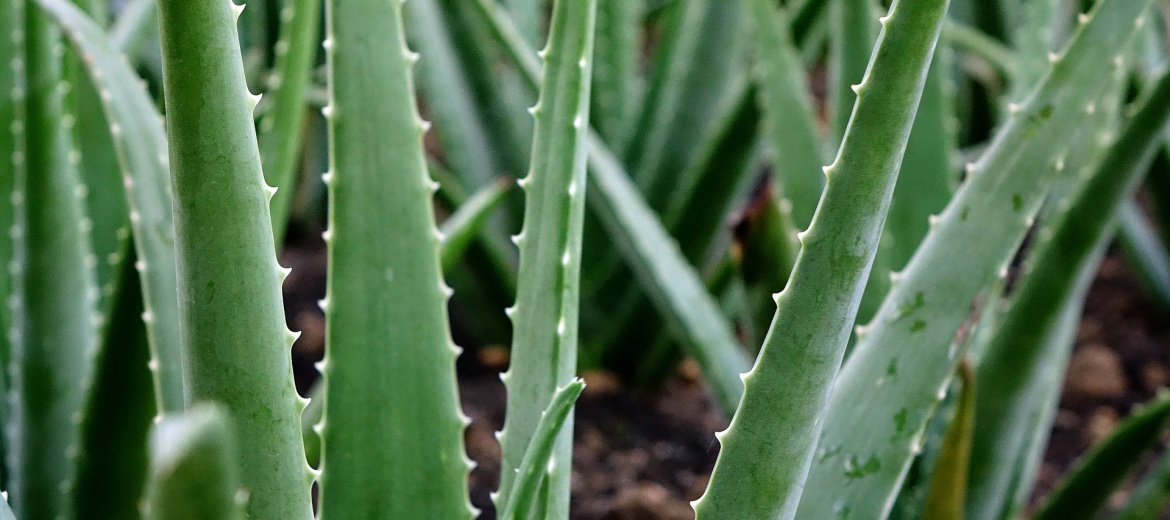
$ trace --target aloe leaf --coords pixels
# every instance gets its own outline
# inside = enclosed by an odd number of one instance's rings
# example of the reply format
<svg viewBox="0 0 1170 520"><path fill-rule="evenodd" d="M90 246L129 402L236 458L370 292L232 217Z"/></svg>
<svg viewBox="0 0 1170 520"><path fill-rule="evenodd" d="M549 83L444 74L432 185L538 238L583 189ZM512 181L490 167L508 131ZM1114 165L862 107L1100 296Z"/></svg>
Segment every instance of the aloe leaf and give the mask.
<svg viewBox="0 0 1170 520"><path fill-rule="evenodd" d="M806 230L811 222L824 187L822 150L802 62L792 41L789 29L790 23L783 9L777 10L771 0L748 0L756 41L756 66L759 83L760 104L765 115L764 126L772 156L773 179L791 212L791 219L798 231ZM866 49L871 48L872 42L866 42ZM860 81L864 68L856 79Z"/></svg>
<svg viewBox="0 0 1170 520"><path fill-rule="evenodd" d="M794 40L800 48L804 49L815 31L814 28L823 21L830 5L830 1L806 1L801 3L792 13L792 31Z"/></svg>
<svg viewBox="0 0 1170 520"><path fill-rule="evenodd" d="M150 442L151 473L145 507L147 519L154 520L241 520L245 518L242 503L249 496L240 486L240 473L237 468L239 452L228 412L215 405L201 404L184 413L165 419L154 428Z"/></svg>
<svg viewBox="0 0 1170 520"><path fill-rule="evenodd" d="M85 188L84 198L87 216L95 223L89 232L91 248L96 260L93 267L97 285L102 292L97 306L104 318L108 316L112 304L106 296L113 293L113 287L120 275L120 252L124 250L129 233L128 208L117 155L105 117L98 89L90 78L80 55L70 52L64 59L63 77L69 86L62 124L70 130L76 151L70 158L79 172Z"/></svg>
<svg viewBox="0 0 1170 520"><path fill-rule="evenodd" d="M185 0L164 0L159 3L176 236L181 333L188 402L216 401L228 409L240 448L240 474L251 495L246 509L252 518L310 518L309 474L299 433L299 419L302 406L293 385L289 349L295 337L285 326L280 283L288 274L277 263L269 210L270 190L264 184L252 113L257 100L247 91L235 24L239 9L229 1L189 2Z"/></svg>
<svg viewBox="0 0 1170 520"><path fill-rule="evenodd" d="M977 463L972 468L972 497L979 497L969 513L972 518L995 518L1005 508L1019 505L1008 501L1010 475L1005 474L1012 458L1019 455L1031 432L1014 428L1012 424L1026 424L1026 417L1033 412L1029 396L1042 392L1034 386L1037 375L1056 360L1044 356L1042 347L1059 321L1061 305L1076 296L1080 278L1095 270L1096 263L1113 227L1114 215L1135 189L1148 167L1170 113L1170 76L1166 76L1151 92L1103 161L1083 183L1078 193L1051 217L1054 222L1042 232L1033 257L1003 322L991 340L979 369L981 379L989 382L981 392L977 421L981 426L975 445ZM1067 352L1057 358L1067 359Z"/></svg>
<svg viewBox="0 0 1170 520"><path fill-rule="evenodd" d="M842 141L851 117L857 96L852 87L863 80L878 33L877 14L874 0L828 0L830 4L829 18L830 34L830 79L831 86L829 91L832 134L835 144Z"/></svg>
<svg viewBox="0 0 1170 520"><path fill-rule="evenodd" d="M585 387L583 380L576 379L564 387L557 389L547 408L542 414L517 472L516 483L505 503L499 518L510 520L534 518L531 510L547 475L549 462L552 457L556 441L559 437L577 399Z"/></svg>
<svg viewBox="0 0 1170 520"><path fill-rule="evenodd" d="M732 97L734 103L726 108L697 155L697 160L679 175L667 208L662 215L662 224L677 241L679 250L687 261L702 271L707 265L713 244L723 235L737 196L749 190L754 176L759 170L759 130L760 112L756 102L755 89L745 82L738 95ZM617 274L606 279L604 284L595 283L596 298L601 299L610 294L618 294L622 306L618 311L606 310L604 319L607 324L615 321L623 326L606 328L605 335L598 343L612 346L606 354L606 366L625 367L635 364L639 372L658 372L663 365L641 348L631 346L660 340L661 327L646 325L656 320L655 309L638 284L632 282L629 271L615 271L622 257L609 247L592 249L611 253L612 264L595 266L595 270ZM606 229L599 220L595 226L586 225L586 245L598 243L609 243ZM673 358L678 346L670 342L662 346Z"/></svg>
<svg viewBox="0 0 1170 520"><path fill-rule="evenodd" d="M263 170L267 184L278 189L271 202L273 234L278 244L283 242L293 196L296 190L296 183L306 110L304 98L312 77L316 54L322 0L294 0L286 2L280 10L281 27L279 39L274 47L275 65L268 78L267 98L271 100L271 104L260 121L258 135Z"/></svg>
<svg viewBox="0 0 1170 520"><path fill-rule="evenodd" d="M637 185L655 211L664 209L676 180L674 173L683 170L691 161L718 114L719 102L729 91L742 63L740 57L747 41L744 29L746 11L743 0L696 0L677 3L672 9L653 75L647 90L645 101L626 154L626 161Z"/></svg>
<svg viewBox="0 0 1170 520"><path fill-rule="evenodd" d="M961 388L954 417L942 442L941 450L930 485L922 518L942 520L963 520L967 475L970 463L972 440L974 433L975 417L976 381L973 368L969 359L960 364L959 373Z"/></svg>
<svg viewBox="0 0 1170 520"><path fill-rule="evenodd" d="M1013 36L1017 66L1008 97L1014 101L1023 100L1041 78L1047 65L1048 55L1056 49L1058 22L1064 12L1062 0L1037 0L1019 3L1017 20Z"/></svg>
<svg viewBox="0 0 1170 520"><path fill-rule="evenodd" d="M591 198L592 209L596 212L627 263L674 335L702 367L716 402L727 412L736 408L744 387L739 376L750 368L750 361L737 340L731 327L706 289L698 275L688 263L623 171L617 159L594 138L590 140L590 190L597 195Z"/></svg>
<svg viewBox="0 0 1170 520"><path fill-rule="evenodd" d="M1118 240L1126 256L1151 297L1165 310L1170 310L1170 258L1167 253L1168 249L1134 201L1129 201L1120 208L1119 218L1120 222Z"/></svg>
<svg viewBox="0 0 1170 520"><path fill-rule="evenodd" d="M1114 432L1081 460L1065 479L1057 490L1052 493L1033 516L1034 520L1073 520L1094 518L1097 511L1104 505L1111 494L1140 460L1141 456L1155 444L1164 432L1170 412L1170 396L1160 395L1136 411L1118 426Z"/></svg>
<svg viewBox="0 0 1170 520"><path fill-rule="evenodd" d="M623 149L630 133L639 97L639 62L642 51L642 28L644 0L600 0L598 7L592 92L592 122L597 131L610 146L619 149Z"/></svg>
<svg viewBox="0 0 1170 520"><path fill-rule="evenodd" d="M14 292L13 275L10 268L15 257L13 232L16 216L12 198L18 171L14 156L24 154L22 136L13 131L23 126L23 100L18 101L13 94L19 85L23 91L23 68L13 66L15 60L22 62L22 39L18 35L23 29L23 2L13 1L0 7L0 301L0 366L8 367L11 359L11 336L14 310L11 306L19 296ZM0 423L8 425L9 403L7 397L9 389L9 378L7 370L0 370L0 391L4 392L5 398L0 399ZM4 455L5 464L0 473L0 485L7 476L7 455ZM0 448L6 443L5 439L0 442Z"/></svg>
<svg viewBox="0 0 1170 520"><path fill-rule="evenodd" d="M500 497L511 496L525 451L532 441L540 415L556 389L569 383L576 371L577 359L579 283L586 183L586 139L589 121L592 59L597 0L559 0L554 3L548 46L542 53L545 63L539 98L532 112L536 122L530 173L520 184L526 195L524 226L515 240L520 251L519 280L516 303L509 313L514 325L511 364L502 379L509 390L504 427L499 436L502 450ZM537 499L547 505L547 518L568 518L572 425L569 421L558 436L547 479L547 495Z"/></svg>
<svg viewBox="0 0 1170 520"><path fill-rule="evenodd" d="M789 218L781 208L782 200L778 198L772 187L768 184L743 211L743 218L734 228L735 242L734 256L738 254L743 283L747 290L748 304L753 333L747 343L751 345L762 344L767 327L775 313L773 295L783 290L794 266L800 246Z"/></svg>
<svg viewBox="0 0 1170 520"><path fill-rule="evenodd" d="M1170 501L1170 455L1164 453L1159 459L1152 470L1143 478L1132 492L1129 499L1116 516L1116 520L1157 520L1165 509L1166 504Z"/></svg>
<svg viewBox="0 0 1170 520"><path fill-rule="evenodd" d="M119 266L120 280L115 283L116 291L113 295L110 316L102 334L102 347L96 363L94 382L89 394L82 425L84 439L79 459L78 482L73 502L74 516L77 520L135 519L141 517L139 506L147 476L148 463L146 449L150 428L157 413L152 374L148 367L151 354L145 325L141 317L143 312L142 293L132 255Z"/></svg>
<svg viewBox="0 0 1170 520"><path fill-rule="evenodd" d="M119 49L128 54L135 54L138 47L146 36L152 24L157 24L157 14L158 0L132 0L125 2L113 26L109 31L109 38L113 47Z"/></svg>
<svg viewBox="0 0 1170 520"><path fill-rule="evenodd" d="M739 376L750 367L750 362L735 338L731 326L722 316L717 305L652 210L641 197L617 158L596 135L590 134L588 146L589 190L596 195L589 198L591 210L596 214L634 272L639 284L646 289L653 304L666 319L675 336L681 340L702 367L718 403L726 410L735 409L743 390ZM525 48L520 40L509 35L515 33L508 20L484 5L485 0L477 0L481 14L490 25L494 36L530 85L536 85L541 74L531 49Z"/></svg>
<svg viewBox="0 0 1170 520"><path fill-rule="evenodd" d="M930 216L943 211L952 196L954 173L958 168L956 122L948 92L948 66L951 61L942 55L946 50L937 53L927 78L921 103L910 138L887 221L888 237L884 238L883 255L892 269L899 270L905 266L929 231Z"/></svg>
<svg viewBox="0 0 1170 520"><path fill-rule="evenodd" d="M64 115L61 61L54 52L60 38L45 15L29 1L24 9L24 59L18 64L28 76L25 88L16 87L14 100L26 102L23 123L18 126L26 150L13 158L19 170L13 194L18 217L14 235L15 266L14 279L18 308L14 309L12 359L17 377L11 382L13 405L7 445L20 448L10 453L9 493L20 517L32 520L53 518L66 513L76 474L76 459L81 439L79 424L73 419L81 412L98 343L98 320L95 316L98 297L88 236L92 222L86 217L79 173L69 155L74 152L69 131L60 123Z"/></svg>
<svg viewBox="0 0 1170 520"><path fill-rule="evenodd" d="M496 2L453 0L439 0L468 81L473 88L481 111L485 113L485 120L492 130L491 136L505 173L517 177L525 173L531 153L532 120L529 114L519 108L528 108L535 100L537 89L531 85L516 85L503 79L504 75L525 74L514 65L501 71L500 63L510 63L509 48L497 44L496 26L485 18L483 8L502 16L503 12ZM513 29L511 35L516 43L529 46ZM529 57L532 65L539 66L534 57ZM522 98L524 103L520 106L513 104ZM517 219L523 217L517 211ZM512 88L519 92L508 92Z"/></svg>
<svg viewBox="0 0 1170 520"><path fill-rule="evenodd" d="M1111 73L1086 77L1081 71L1091 68L1102 69L1125 64L1117 60L1136 31L1149 3L1126 0L1105 0L1089 15L1066 51L1056 60L1042 85L1024 106L1012 107L1011 116L981 160L969 168L968 180L944 212L890 292L867 333L862 336L831 391L819 456L810 473L800 516L820 519L847 510L858 518L880 517L889 509L920 444L920 436L951 377L961 352L953 339L971 315L973 304L999 271L1009 263L1055 174L1063 165L1060 159L1068 128L1077 126L1112 80ZM957 262L964 263L966 275L958 279L950 273ZM979 243L981 254L971 255L972 243ZM854 425L867 424L863 436Z"/></svg>
<svg viewBox="0 0 1170 520"><path fill-rule="evenodd" d="M894 194L879 250L858 314L858 323L868 323L877 311L891 284L891 274L904 268L928 232L931 219L945 208L953 193L952 180L957 169L957 136L953 127L957 126L946 91L948 60L940 54L946 50L937 51L924 90Z"/></svg>
<svg viewBox="0 0 1170 520"><path fill-rule="evenodd" d="M885 18L872 63L858 87L858 102L835 163L825 168L827 180L825 193L810 228L801 238L802 248L787 287L775 297L778 309L754 368L744 376L744 396L729 428L718 435L722 448L705 495L694 504L698 519L735 513L736 518L795 518L823 417L825 402L844 352L877 246L945 13L949 0L897 0ZM872 465L866 460L847 468L852 473L869 471Z"/></svg>
<svg viewBox="0 0 1170 520"><path fill-rule="evenodd" d="M138 78L100 30L79 11L64 0L41 0L40 5L63 29L85 64L99 92L107 92L102 98L105 115L121 167L120 171L130 210L130 225L140 272L147 330L152 354L156 396L161 411L168 412L184 408L183 365L180 343L174 223L173 219L166 136L160 116L150 97L141 86Z"/></svg>
<svg viewBox="0 0 1170 520"><path fill-rule="evenodd" d="M454 213L443 222L440 228L444 238L441 244L441 265L444 272L452 270L474 240L479 236L492 212L501 205L515 182L509 178L503 178L467 199Z"/></svg>
<svg viewBox="0 0 1170 520"><path fill-rule="evenodd" d="M443 160L465 185L477 188L489 185L503 168L492 141L493 129L477 98L470 71L462 65L452 28L438 0L416 0L406 4L411 40L421 54L417 73L421 91L425 94L427 105L437 125L435 131L443 150Z"/></svg>
<svg viewBox="0 0 1170 520"><path fill-rule="evenodd" d="M1014 51L998 41L974 28L959 23L952 20L945 25L943 35L945 41L955 49L968 53L981 59L997 71L1006 79L1010 81L1017 73L1019 67Z"/></svg>
<svg viewBox="0 0 1170 520"><path fill-rule="evenodd" d="M715 125L695 161L680 174L671 203L662 214L662 222L678 241L682 253L692 264L699 265L707 256L724 227L734 199L757 171L759 150L761 113L755 88L744 85L742 92Z"/></svg>
<svg viewBox="0 0 1170 520"><path fill-rule="evenodd" d="M462 431L468 420L460 412L454 370L457 351L450 338L446 307L450 293L440 273L439 250L441 239L435 225L431 197L435 186L427 174L423 138L426 126L415 109L411 67L416 59L405 44L401 3L393 1L361 3L332 0L327 3L330 105L323 111L330 122L331 165L326 180L330 194L330 223L327 238L330 260L328 294L325 301L327 354L322 366L325 387L322 437L320 518L402 518L433 515L443 518L472 518L465 480L471 465L463 451ZM368 237L386 232L388 224L396 240L371 243ZM383 404L372 414L368 406L371 398ZM370 453L365 447L382 444L385 449Z"/></svg>
<svg viewBox="0 0 1170 520"><path fill-rule="evenodd" d="M528 45L537 46L543 37L543 20L545 12L545 0L503 0L502 4L506 7L515 23L520 35L524 37Z"/></svg>

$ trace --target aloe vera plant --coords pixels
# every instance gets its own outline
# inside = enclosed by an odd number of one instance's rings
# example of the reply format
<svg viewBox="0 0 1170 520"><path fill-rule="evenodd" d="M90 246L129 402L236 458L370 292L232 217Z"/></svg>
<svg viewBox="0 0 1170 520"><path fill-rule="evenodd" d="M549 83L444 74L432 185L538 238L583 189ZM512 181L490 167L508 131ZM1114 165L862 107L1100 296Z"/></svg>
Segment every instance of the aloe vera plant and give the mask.
<svg viewBox="0 0 1170 520"><path fill-rule="evenodd" d="M697 519L1018 519L1029 502L1088 288L1114 234L1155 295L1165 292L1165 125L1170 116L1165 31L1152 27L1166 5L1147 0L993 0L685 0L377 0L250 0L243 16L231 1L11 0L0 6L0 260L7 266L0 278L0 363L5 363L0 519L474 518L571 519L574 408L583 391L580 370L606 369L651 386L685 356L697 362L713 402L731 417L706 492L693 503ZM490 502L472 502L457 366L456 336L470 348L510 343L499 486ZM1037 518L1091 518L1166 430L1167 400L1161 395L1122 422L1034 511ZM309 244L321 230L327 263L323 358L311 405L296 396L283 298L282 244ZM1118 514L1128 520L1156 519L1167 500L1167 463L1161 460ZM1139 188L1149 195L1154 219L1134 199Z"/></svg>

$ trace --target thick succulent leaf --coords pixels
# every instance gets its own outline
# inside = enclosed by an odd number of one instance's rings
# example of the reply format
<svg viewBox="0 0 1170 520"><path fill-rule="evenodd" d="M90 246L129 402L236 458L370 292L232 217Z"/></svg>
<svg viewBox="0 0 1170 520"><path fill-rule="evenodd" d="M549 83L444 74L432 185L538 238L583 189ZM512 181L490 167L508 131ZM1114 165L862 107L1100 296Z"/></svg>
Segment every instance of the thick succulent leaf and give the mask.
<svg viewBox="0 0 1170 520"><path fill-rule="evenodd" d="M1083 182L1076 194L1049 217L1051 223L1042 228L1033 254L1002 323L990 341L979 367L979 378L986 382L981 392L977 420L981 427L975 442L976 464L972 467L971 518L994 518L1020 505L1009 486L1011 460L1021 455L1032 433L1015 425L1028 425L1027 417L1034 413L1035 403L1029 398L1053 390L1044 387L1046 367L1067 359L1070 344L1052 354L1043 347L1054 334L1064 307L1081 293L1082 279L1095 271L1102 250L1111 236L1116 212L1131 196L1148 168L1170 113L1170 75L1148 94L1147 100L1128 123L1124 132L1102 161Z"/></svg>
<svg viewBox="0 0 1170 520"><path fill-rule="evenodd" d="M249 496L240 486L237 443L234 438L228 413L215 405L200 404L185 412L165 419L153 429L150 446L151 472L145 507L146 518L150 520L243 520L245 516L242 506Z"/></svg>
<svg viewBox="0 0 1170 520"><path fill-rule="evenodd" d="M944 40L956 50L967 53L982 60L996 72L1006 80L1011 81L1019 71L1014 51L1005 45L974 28L952 21L944 27Z"/></svg>
<svg viewBox="0 0 1170 520"><path fill-rule="evenodd" d="M132 255L118 266L120 277L113 295L110 316L102 334L103 345L96 361L94 383L90 391L82 424L83 442L79 457L78 483L73 503L74 517L78 520L141 519L140 503L146 480L148 463L146 449L149 431L157 414L152 374L148 367L150 353L145 324L141 318L144 309L138 275Z"/></svg>
<svg viewBox="0 0 1170 520"><path fill-rule="evenodd" d="M891 283L891 274L903 269L928 232L931 218L945 208L953 193L952 183L957 169L956 135L954 129L957 125L947 93L948 67L947 50L937 50L924 90L920 108L915 121L883 234L882 240L858 315L858 324L864 324L870 321L887 293Z"/></svg>
<svg viewBox="0 0 1170 520"><path fill-rule="evenodd" d="M61 122L65 115L61 63L53 49L60 44L60 35L32 1L24 2L24 58L19 64L26 73L27 85L14 89L14 101L26 103L22 124L17 125L25 150L12 158L18 169L13 195L18 217L14 231L14 314L11 334L13 374L8 446L20 448L9 454L9 495L19 517L31 520L48 519L67 514L76 474L76 458L81 440L78 422L91 376L92 362L98 348L98 319L95 315L99 294L95 281L88 234L92 223L86 216L79 173L71 156L76 157L69 130Z"/></svg>
<svg viewBox="0 0 1170 520"><path fill-rule="evenodd" d="M961 352L954 340L970 317L977 298L1011 259L1040 204L1055 171L1064 165L1059 159L1067 140L1067 130L1088 116L1089 107L1110 84L1110 73L1086 77L1082 70L1113 67L1143 19L1148 1L1104 0L1086 20L1068 49L1055 61L1045 81L1026 105L1013 107L1012 117L979 162L971 166L966 182L913 257L844 367L830 396L823 435L801 507L801 517L818 518L847 513L862 518L883 516L890 508L911 461L920 448L920 436L950 379ZM966 266L962 278L952 275L957 262ZM980 255L971 254L972 243L981 243ZM857 430L856 424L868 425L864 431Z"/></svg>
<svg viewBox="0 0 1170 520"><path fill-rule="evenodd" d="M545 62L539 99L532 111L536 123L530 172L520 183L526 195L524 226L514 240L521 252L516 303L508 312L514 324L510 367L502 378L508 391L505 425L499 436L502 452L501 484L498 497L511 497L523 458L531 444L541 415L557 389L571 382L577 367L578 318L582 233L584 224L586 185L586 137L589 131L591 72L597 0L557 0L554 4L548 47L541 53ZM546 518L567 518L572 457L572 422L567 422L558 435L543 495L536 500L546 505Z"/></svg>
<svg viewBox="0 0 1170 520"><path fill-rule="evenodd" d="M504 503L498 518L510 520L520 520L534 517L531 510L534 506L539 492L543 488L545 479L549 476L548 466L557 440L560 435L577 399L586 385L582 380L576 379L568 385L557 390L546 409L542 414L520 465L517 470L516 482L511 494Z"/></svg>
<svg viewBox="0 0 1170 520"><path fill-rule="evenodd" d="M590 203L625 260L676 338L682 342L684 348L701 366L717 403L726 411L734 410L743 391L740 375L750 368L750 361L736 338L732 329L696 272L688 263L623 171L619 162L597 139L590 138L590 191L595 194Z"/></svg>
<svg viewBox="0 0 1170 520"><path fill-rule="evenodd" d="M954 416L941 443L940 451L925 503L923 518L942 520L963 520L966 485L970 460L975 417L976 381L973 368L967 359L959 368L960 391Z"/></svg>
<svg viewBox="0 0 1170 520"><path fill-rule="evenodd" d="M1129 201L1120 208L1118 240L1130 264L1134 269L1145 287L1147 292L1163 310L1170 310L1170 257L1163 241L1137 205L1137 201Z"/></svg>
<svg viewBox="0 0 1170 520"><path fill-rule="evenodd" d="M655 211L663 211L677 178L675 174L690 164L719 113L720 101L731 91L732 81L741 71L744 61L740 59L747 42L745 0L694 0L676 3L671 10L641 113L625 158L637 186Z"/></svg>
<svg viewBox="0 0 1170 520"><path fill-rule="evenodd" d="M84 62L99 91L108 93L102 97L105 117L110 123L110 132L121 166L120 170L130 210L130 221L145 307L144 319L152 352L152 369L155 373L155 392L161 411L178 411L184 407L183 367L180 346L175 240L166 138L161 118L149 95L142 87L139 79L98 27L65 0L43 0L40 5L62 28Z"/></svg>
<svg viewBox="0 0 1170 520"><path fill-rule="evenodd" d="M88 74L85 64L79 53L68 53L64 59L63 76L70 88L65 100L66 114L62 122L71 132L77 153L72 156L85 188L84 201L87 215L94 224L90 230L90 244L96 261L94 265L95 282L101 291L98 306L104 320L108 318L113 303L108 296L113 296L120 273L121 254L125 249L129 235L128 207L116 148L113 143L109 125L106 120L98 87Z"/></svg>
<svg viewBox="0 0 1170 520"><path fill-rule="evenodd" d="M1170 501L1170 454L1163 454L1151 470L1139 483L1131 493L1129 499L1116 516L1116 520L1157 520L1165 509L1166 504Z"/></svg>
<svg viewBox="0 0 1170 520"><path fill-rule="evenodd" d="M528 45L535 46L541 42L544 34L543 21L545 13L545 0L504 0L500 2L506 7L512 19L516 21L516 26L519 32L525 39Z"/></svg>
<svg viewBox="0 0 1170 520"><path fill-rule="evenodd" d="M825 0L830 4L829 15L830 37L830 87L829 91L832 135L835 143L841 142L849 124L857 96L852 87L861 82L869 65L874 43L878 33L876 0Z"/></svg>
<svg viewBox="0 0 1170 520"><path fill-rule="evenodd" d="M827 397L843 356L880 237L927 74L949 0L897 0L884 20L873 60L857 89L858 101L837 158L826 170L826 192L807 232L801 236L801 251L787 286L776 297L778 308L753 370L744 376L744 396L728 429L718 435L722 448L705 495L695 503L697 518L721 518L733 511L736 518L795 518L824 415ZM848 469L855 472L868 471L865 465Z"/></svg>
<svg viewBox="0 0 1170 520"><path fill-rule="evenodd" d="M1009 98L1014 101L1023 100L1041 78L1046 67L1049 53L1054 51L1059 40L1060 18L1065 14L1062 0L1036 0L1019 3L1017 17L1012 36L1017 65L1017 74L1013 75Z"/></svg>
<svg viewBox="0 0 1170 520"><path fill-rule="evenodd" d="M598 5L597 30L595 45L591 119L594 127L610 147L623 149L632 130L633 119L640 95L639 63L643 51L642 30L644 0L600 0Z"/></svg>
<svg viewBox="0 0 1170 520"><path fill-rule="evenodd" d="M303 406L294 389L289 351L295 336L286 329L280 285L288 273L277 264L269 207L272 191L264 183L252 112L258 99L247 91L235 22L239 11L229 0L199 2L164 0L159 3L171 176L174 196L178 284L186 395L189 402L214 401L226 407L240 448L240 475L250 494L246 512L253 518L307 519L312 516L309 494L310 478L299 429Z"/></svg>
<svg viewBox="0 0 1170 520"><path fill-rule="evenodd" d="M1060 485L1039 508L1033 518L1037 520L1087 520L1095 518L1096 512L1103 507L1112 493L1122 482L1128 473L1139 463L1141 458L1158 440L1164 432L1170 413L1170 395L1161 395L1135 412L1118 426L1115 431L1081 460Z"/></svg>
<svg viewBox="0 0 1170 520"><path fill-rule="evenodd" d="M788 20L784 9L777 10L771 0L748 0L755 34L756 64L760 102L765 115L763 122L772 157L773 179L798 231L807 230L819 202L824 188L822 145L812 107L812 96L808 90L803 63L791 38ZM872 48L872 41L867 41L863 66L868 63L868 49ZM859 82L864 71L863 67L854 82ZM853 103L853 92L850 91L849 105Z"/></svg>
<svg viewBox="0 0 1170 520"><path fill-rule="evenodd" d="M135 54L138 47L146 36L152 25L157 25L157 12L158 0L131 0L124 3L118 16L109 32L109 38L113 47L129 54Z"/></svg>
<svg viewBox="0 0 1170 520"><path fill-rule="evenodd" d="M18 31L23 29L23 2L12 1L0 7L0 366L8 366L11 352L10 334L12 323L12 310L10 303L15 295L13 291L13 278L9 267L14 257L14 239L12 232L16 217L11 197L16 179L17 165L14 161L15 154L23 155L23 144L14 130L23 126L23 101L12 95L17 86L24 87L23 67L13 67L14 59L23 63L21 38L15 37ZM8 425L9 403L6 398L0 400L0 422ZM8 386L8 374L4 369L0 374L0 390L7 396ZM6 474L6 467L0 474Z"/></svg>
<svg viewBox="0 0 1170 520"><path fill-rule="evenodd" d="M472 188L488 186L504 167L492 142L494 129L491 124L490 116L480 109L472 71L462 65L453 27L439 0L414 0L405 4L410 40L420 54L417 75L420 89L425 96L431 117L437 124L434 132L443 148L443 159L448 168L466 185Z"/></svg>
<svg viewBox="0 0 1170 520"><path fill-rule="evenodd" d="M444 272L452 270L474 240L479 237L493 211L503 203L515 183L511 178L504 178L488 186L469 198L449 217L445 220L439 228L443 236L441 247L441 265Z"/></svg>
<svg viewBox="0 0 1170 520"><path fill-rule="evenodd" d="M414 56L405 45L401 3L393 0L359 3L331 0L327 4L327 18L330 103L324 111L330 124L329 227L326 237L329 253L328 295L322 305L326 318L326 357L321 366L324 378L324 414L321 425L320 519L437 517L472 518L465 482L471 465L463 450L462 432L467 420L460 412L454 370L457 353L450 336L446 302L451 294L441 276L439 258L440 237L434 219L432 196L435 185L427 174L423 138L426 126L415 109L412 70ZM389 232L395 240L371 241L368 237ZM371 400L382 404L371 410Z"/></svg>
<svg viewBox="0 0 1170 520"><path fill-rule="evenodd" d="M734 227L735 243L733 254L737 255L743 284L747 291L750 335L747 343L751 345L762 344L768 327L775 313L775 303L773 295L783 290L793 269L800 247L790 219L782 209L783 202L779 199L770 185L765 185L743 212L743 218Z"/></svg>
<svg viewBox="0 0 1170 520"><path fill-rule="evenodd" d="M306 110L305 94L311 82L315 63L322 0L294 0L285 2L280 12L281 25L280 38L274 47L275 65L268 77L266 101L272 101L259 124L258 139L266 183L278 190L271 200L271 209L273 233L277 244L283 243L292 199L295 191Z"/></svg>
<svg viewBox="0 0 1170 520"><path fill-rule="evenodd" d="M589 188L594 195L588 198L591 209L597 215L625 260L631 267L639 284L645 288L655 306L665 318L672 330L702 367L718 403L726 410L734 409L743 390L739 376L750 367L750 362L735 338L734 333L695 271L687 262L654 213L640 195L616 156L601 142L600 137L590 134L588 150L590 171ZM541 73L533 51L525 47L508 20L500 15L484 0L476 0L479 12L490 25L493 35L504 48L513 65L521 71L526 82L535 86Z"/></svg>

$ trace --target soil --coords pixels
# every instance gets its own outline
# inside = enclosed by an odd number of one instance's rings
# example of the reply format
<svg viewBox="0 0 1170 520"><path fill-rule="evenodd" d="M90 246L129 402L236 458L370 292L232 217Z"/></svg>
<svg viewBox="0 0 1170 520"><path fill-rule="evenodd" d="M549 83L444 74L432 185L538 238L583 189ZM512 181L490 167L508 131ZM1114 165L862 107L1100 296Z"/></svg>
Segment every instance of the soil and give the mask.
<svg viewBox="0 0 1170 520"><path fill-rule="evenodd" d="M574 520L680 520L694 518L688 503L702 493L719 450L713 433L726 427L726 421L709 400L693 362L683 361L676 375L660 388L646 391L627 387L609 373L584 373L588 385L576 408L572 516ZM1094 443L1104 438L1135 405L1147 401L1170 382L1170 321L1144 293L1127 265L1118 255L1108 256L1088 298L1060 407L1035 492L1037 498L1053 490L1061 478ZM503 425L505 393L498 374L507 364L507 353L501 348L469 349L459 364L460 388L466 414L473 420L466 433L467 451L478 464L470 479L473 505L484 511L483 519L495 518L489 494L498 485L500 449L493 434ZM282 257L282 264L294 268L284 290L290 328L304 332L294 347L294 365L300 390L305 393L317 375L311 364L321 357L324 341L324 320L315 302L325 296L325 252L318 244L291 245ZM1124 503L1130 483L1113 497L1113 505ZM1150 453L1146 465L1156 457Z"/></svg>

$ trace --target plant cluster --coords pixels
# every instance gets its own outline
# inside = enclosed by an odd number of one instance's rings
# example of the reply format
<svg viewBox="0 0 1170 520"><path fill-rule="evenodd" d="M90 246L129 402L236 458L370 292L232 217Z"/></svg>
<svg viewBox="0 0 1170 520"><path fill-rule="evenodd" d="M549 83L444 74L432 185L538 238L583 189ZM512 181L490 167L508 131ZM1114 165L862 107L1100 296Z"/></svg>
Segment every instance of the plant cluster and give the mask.
<svg viewBox="0 0 1170 520"><path fill-rule="evenodd" d="M698 363L715 403L731 417L707 491L692 504L698 519L1015 519L1025 510L1051 425L1087 288L1115 235L1155 299L1170 308L1170 256L1161 241L1170 230L1170 79L1163 3L1148 0L306 0L130 0L5 0L0 11L0 159L0 261L9 266L0 277L0 363L5 365L0 519L473 519L456 372L450 308L476 344L510 343L500 488L493 498L497 519L568 519L574 406L584 386L577 371L602 366L642 385L660 381L684 356ZM294 389L281 287L289 272L276 260L285 236L320 224L327 249L326 352L311 402ZM1170 397L1160 396L1125 419L1033 513L1036 519L1093 518L1165 431ZM1116 518L1155 520L1170 498L1169 455L1142 480Z"/></svg>

